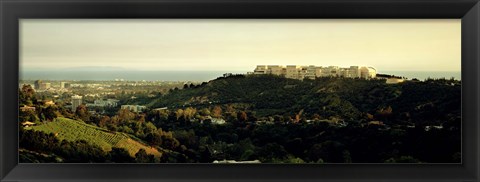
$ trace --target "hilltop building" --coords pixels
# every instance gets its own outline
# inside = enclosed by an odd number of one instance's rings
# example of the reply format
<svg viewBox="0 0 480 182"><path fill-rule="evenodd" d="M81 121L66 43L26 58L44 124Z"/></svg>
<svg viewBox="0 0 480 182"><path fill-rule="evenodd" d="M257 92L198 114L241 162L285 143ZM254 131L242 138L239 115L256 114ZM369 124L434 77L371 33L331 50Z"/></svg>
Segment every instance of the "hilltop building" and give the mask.
<svg viewBox="0 0 480 182"><path fill-rule="evenodd" d="M84 97L77 95L75 95L71 97L72 101L72 108L71 108L74 113L79 105L80 106L82 103L82 98Z"/></svg>
<svg viewBox="0 0 480 182"><path fill-rule="evenodd" d="M358 66L351 66L348 68L341 68L337 66L331 66L325 67L310 65L309 66L291 65L284 66L280 65L257 65L253 72L249 72L248 74L270 74L282 76L289 78L302 80L306 78L310 79L314 79L317 77L336 77L359 78L370 79L375 77L377 73L376 69L372 67Z"/></svg>

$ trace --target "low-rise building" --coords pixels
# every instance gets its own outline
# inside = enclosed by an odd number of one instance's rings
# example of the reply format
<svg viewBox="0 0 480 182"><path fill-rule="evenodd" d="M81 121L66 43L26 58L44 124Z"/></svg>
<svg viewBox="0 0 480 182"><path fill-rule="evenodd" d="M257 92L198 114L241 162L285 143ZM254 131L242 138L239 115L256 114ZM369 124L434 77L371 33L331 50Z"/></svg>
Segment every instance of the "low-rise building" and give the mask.
<svg viewBox="0 0 480 182"><path fill-rule="evenodd" d="M427 131L431 131L429 130L435 129L439 130L443 129L443 126L441 125L431 125L429 126L425 126L424 130Z"/></svg>
<svg viewBox="0 0 480 182"><path fill-rule="evenodd" d="M166 110L169 108L167 107L164 107L160 108L156 108L152 110L154 111L159 111Z"/></svg>
<svg viewBox="0 0 480 182"><path fill-rule="evenodd" d="M226 123L226 121L224 119L220 118L211 118L211 122L212 124L216 124L221 125Z"/></svg>
<svg viewBox="0 0 480 182"><path fill-rule="evenodd" d="M21 123L23 127L27 128L31 126L34 126L35 124L35 123L28 121L23 122Z"/></svg>
<svg viewBox="0 0 480 182"><path fill-rule="evenodd" d="M261 161L257 160L247 161L243 161L227 160L222 160L220 161L216 160L212 162L215 163L236 163L240 164L245 163L249 164L250 163L261 163Z"/></svg>
<svg viewBox="0 0 480 182"><path fill-rule="evenodd" d="M121 109L127 109L133 112L140 112L144 111L147 107L146 106L136 105L123 105L122 104Z"/></svg>
<svg viewBox="0 0 480 182"><path fill-rule="evenodd" d="M103 107L116 107L118 104L119 100L113 99L98 99L94 101L94 105L96 106Z"/></svg>
<svg viewBox="0 0 480 182"><path fill-rule="evenodd" d="M369 124L367 125L377 125L382 126L385 124L381 121L371 121L367 123Z"/></svg>
<svg viewBox="0 0 480 182"><path fill-rule="evenodd" d="M42 91L50 88L51 87L51 83L47 83L42 81L43 80L36 80L34 83L34 89L38 91Z"/></svg>
<svg viewBox="0 0 480 182"><path fill-rule="evenodd" d="M284 66L276 65L269 65L267 71L268 69L268 73L275 75L285 75L286 73L286 68Z"/></svg>
<svg viewBox="0 0 480 182"><path fill-rule="evenodd" d="M20 107L20 110L23 112L31 111L35 111L36 108L32 106L28 106L24 105L23 107Z"/></svg>
<svg viewBox="0 0 480 182"><path fill-rule="evenodd" d="M51 100L47 100L49 101L45 101L44 104L44 105L49 106L56 105L54 104L56 103Z"/></svg>
<svg viewBox="0 0 480 182"><path fill-rule="evenodd" d="M267 66L265 65L257 65L256 69L254 70L253 74L267 74Z"/></svg>
<svg viewBox="0 0 480 182"><path fill-rule="evenodd" d="M297 65L287 65L286 70L286 74L284 76L287 78L295 79L299 79L300 70L299 70L301 67Z"/></svg>
<svg viewBox="0 0 480 182"><path fill-rule="evenodd" d="M306 71L304 77L305 78L311 79L313 80L317 77L317 73L321 73L321 68L314 66L315 65L311 65L307 67L306 66Z"/></svg>

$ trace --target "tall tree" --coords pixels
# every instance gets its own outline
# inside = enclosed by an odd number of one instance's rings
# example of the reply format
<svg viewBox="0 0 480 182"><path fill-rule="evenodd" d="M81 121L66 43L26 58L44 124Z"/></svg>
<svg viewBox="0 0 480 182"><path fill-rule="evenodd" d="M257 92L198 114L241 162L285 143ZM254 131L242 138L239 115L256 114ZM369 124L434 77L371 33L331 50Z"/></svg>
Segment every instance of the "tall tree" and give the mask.
<svg viewBox="0 0 480 182"><path fill-rule="evenodd" d="M126 150L123 148L119 148L113 147L111 151L109 153L109 157L111 162L120 163L130 163L135 162L135 159L132 157L130 155L127 150Z"/></svg>
<svg viewBox="0 0 480 182"><path fill-rule="evenodd" d="M86 122L89 122L90 120L90 115L85 104L82 104L80 105L76 108L75 115L80 119Z"/></svg>
<svg viewBox="0 0 480 182"><path fill-rule="evenodd" d="M243 121L244 122L248 121L248 117L246 112L242 111L241 111L238 118L239 118L239 121Z"/></svg>
<svg viewBox="0 0 480 182"><path fill-rule="evenodd" d="M22 107L23 105L32 106L33 104L34 99L35 101L35 91L30 85L26 85L24 84L19 92L19 103Z"/></svg>
<svg viewBox="0 0 480 182"><path fill-rule="evenodd" d="M222 110L220 106L215 106L212 111L212 116L216 118L221 118L222 116Z"/></svg>
<svg viewBox="0 0 480 182"><path fill-rule="evenodd" d="M154 156L152 155L147 154L145 150L144 149L140 149L135 155L135 162L138 163L150 163L154 162Z"/></svg>

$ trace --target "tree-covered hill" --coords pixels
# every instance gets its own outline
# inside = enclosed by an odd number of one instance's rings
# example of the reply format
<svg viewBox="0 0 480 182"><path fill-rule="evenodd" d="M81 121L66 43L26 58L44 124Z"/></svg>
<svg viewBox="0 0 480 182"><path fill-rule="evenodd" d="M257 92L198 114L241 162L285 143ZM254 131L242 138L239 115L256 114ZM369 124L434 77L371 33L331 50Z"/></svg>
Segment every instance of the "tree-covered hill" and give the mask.
<svg viewBox="0 0 480 182"><path fill-rule="evenodd" d="M233 105L239 110L252 111L258 117L265 117L279 115L283 116L287 115L294 116L300 112L305 119L318 118L325 119L336 118L350 122L357 122L379 120L386 123L399 122L412 122L424 124L437 124L460 117L461 93L461 86L460 81L452 80L443 80L409 81L398 84L386 84L385 80L375 79L369 80L361 79L324 77L313 80L302 80L289 79L273 75L236 75L238 76L221 77L201 85L187 85L182 89L176 89L145 104L154 108L159 107L178 108L191 107L200 108L204 107Z"/></svg>

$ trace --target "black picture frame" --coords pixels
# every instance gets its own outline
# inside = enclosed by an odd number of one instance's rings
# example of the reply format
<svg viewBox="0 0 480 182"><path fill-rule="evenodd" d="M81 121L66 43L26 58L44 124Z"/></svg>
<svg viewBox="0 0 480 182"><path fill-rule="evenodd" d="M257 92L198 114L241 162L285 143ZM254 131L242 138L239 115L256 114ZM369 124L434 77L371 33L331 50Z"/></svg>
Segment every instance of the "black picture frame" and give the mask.
<svg viewBox="0 0 480 182"><path fill-rule="evenodd" d="M1 29L0 52L0 181L7 181L216 181L421 181L468 182L478 181L480 175L479 164L479 122L480 84L479 80L480 60L480 5L478 0L302 0L298 1L290 0L176 0L143 0L139 1L125 0L0 0L0 23ZM82 18L220 18L224 19L235 18L286 18L290 19L305 18L350 18L413 19L417 18L428 19L453 18L461 19L462 44L462 164L341 164L305 165L247 164L243 165L193 164L18 164L18 126L17 121L18 113L19 35L19 20L23 18Z"/></svg>

